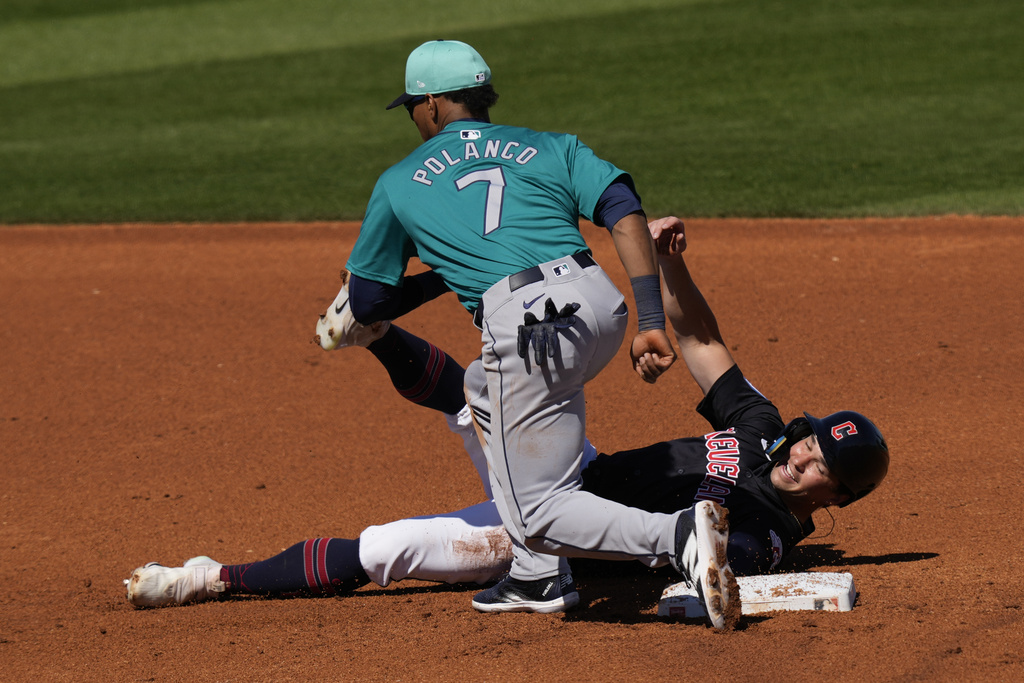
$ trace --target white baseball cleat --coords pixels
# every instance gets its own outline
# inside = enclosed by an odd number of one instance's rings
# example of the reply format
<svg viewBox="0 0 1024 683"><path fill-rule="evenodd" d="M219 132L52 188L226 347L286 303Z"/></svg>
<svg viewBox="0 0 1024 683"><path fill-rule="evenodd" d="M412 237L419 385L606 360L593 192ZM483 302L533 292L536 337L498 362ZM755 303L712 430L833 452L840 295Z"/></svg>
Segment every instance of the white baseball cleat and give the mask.
<svg viewBox="0 0 1024 683"><path fill-rule="evenodd" d="M327 351L350 346L358 346L365 347L378 339L386 333L391 323L387 321L376 322L369 325L362 325L355 320L351 312L348 287L349 273L342 269L341 274L343 285L334 301L316 323L316 335L313 340Z"/></svg>
<svg viewBox="0 0 1024 683"><path fill-rule="evenodd" d="M220 580L221 564L204 555L188 560L183 567L166 567L154 562L145 565L134 570L131 577L125 580L128 601L136 607L160 607L185 604L213 599L226 590L225 583Z"/></svg>
<svg viewBox="0 0 1024 683"><path fill-rule="evenodd" d="M676 529L676 553L672 560L673 566L696 590L704 604L710 624L716 629L723 630L733 628L739 620L741 609L738 584L728 562L727 554L728 536L728 511L716 503L709 501L701 501L679 516Z"/></svg>

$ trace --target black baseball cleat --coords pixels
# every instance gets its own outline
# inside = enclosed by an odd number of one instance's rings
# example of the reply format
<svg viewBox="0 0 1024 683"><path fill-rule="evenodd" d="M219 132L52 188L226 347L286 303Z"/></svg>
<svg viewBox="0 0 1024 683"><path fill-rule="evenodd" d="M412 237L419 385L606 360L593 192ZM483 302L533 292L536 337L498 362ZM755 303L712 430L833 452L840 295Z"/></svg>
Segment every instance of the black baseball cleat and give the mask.
<svg viewBox="0 0 1024 683"><path fill-rule="evenodd" d="M676 550L671 564L697 592L704 605L710 625L719 630L732 629L739 620L741 609L738 584L728 562L727 555L728 533L728 511L714 502L702 501L680 514L676 529Z"/></svg>
<svg viewBox="0 0 1024 683"><path fill-rule="evenodd" d="M579 600L571 574L561 574L537 580L524 581L507 576L495 585L477 594L472 601L472 606L480 612L526 612L549 613L564 612L578 604Z"/></svg>

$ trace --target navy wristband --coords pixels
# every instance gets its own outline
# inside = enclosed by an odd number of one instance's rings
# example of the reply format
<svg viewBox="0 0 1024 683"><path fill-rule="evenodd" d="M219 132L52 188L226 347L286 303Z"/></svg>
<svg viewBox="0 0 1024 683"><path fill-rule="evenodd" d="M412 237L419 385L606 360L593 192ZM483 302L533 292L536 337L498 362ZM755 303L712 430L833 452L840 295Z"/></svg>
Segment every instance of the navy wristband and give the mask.
<svg viewBox="0 0 1024 683"><path fill-rule="evenodd" d="M642 332L653 329L665 330L665 316L661 294L660 279L657 274L634 277L630 279L637 308L638 330Z"/></svg>

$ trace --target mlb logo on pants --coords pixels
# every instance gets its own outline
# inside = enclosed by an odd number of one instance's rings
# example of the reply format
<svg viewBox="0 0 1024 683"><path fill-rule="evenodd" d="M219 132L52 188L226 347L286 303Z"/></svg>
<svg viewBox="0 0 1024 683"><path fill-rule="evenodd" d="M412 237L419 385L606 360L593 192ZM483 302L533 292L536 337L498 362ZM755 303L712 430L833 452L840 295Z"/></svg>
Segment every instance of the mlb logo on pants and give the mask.
<svg viewBox="0 0 1024 683"><path fill-rule="evenodd" d="M566 263L562 263L557 265L553 267L552 272L556 277L560 277L569 273L570 269Z"/></svg>

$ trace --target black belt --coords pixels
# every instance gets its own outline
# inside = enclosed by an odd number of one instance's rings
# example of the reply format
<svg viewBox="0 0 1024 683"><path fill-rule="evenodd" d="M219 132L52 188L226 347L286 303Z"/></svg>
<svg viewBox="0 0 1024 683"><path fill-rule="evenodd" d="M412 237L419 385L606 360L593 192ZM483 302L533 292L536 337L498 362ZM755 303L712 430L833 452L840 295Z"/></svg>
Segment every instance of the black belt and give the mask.
<svg viewBox="0 0 1024 683"><path fill-rule="evenodd" d="M523 287L544 280L544 275L540 266L535 266L508 276L509 288L513 292ZM583 269L597 264L590 254L583 252L572 254L571 258ZM473 316L475 326L482 330L483 308L482 300L480 304L475 310Z"/></svg>
<svg viewBox="0 0 1024 683"><path fill-rule="evenodd" d="M536 266L511 275L508 278L510 291L515 291L525 286L543 280L544 276L540 266ZM574 254L570 257L582 268L598 265L591 255L585 252Z"/></svg>

